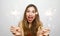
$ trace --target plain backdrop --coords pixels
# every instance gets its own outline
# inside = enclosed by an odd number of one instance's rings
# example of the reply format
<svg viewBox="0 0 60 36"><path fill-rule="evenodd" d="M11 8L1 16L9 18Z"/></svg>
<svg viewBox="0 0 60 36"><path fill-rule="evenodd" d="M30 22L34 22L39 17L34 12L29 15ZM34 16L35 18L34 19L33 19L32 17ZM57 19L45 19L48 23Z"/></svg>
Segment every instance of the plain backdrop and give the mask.
<svg viewBox="0 0 60 36"><path fill-rule="evenodd" d="M45 28L48 27L50 28L51 32L50 31L50 36L60 36L60 0L0 0L0 36L13 36L13 35L10 31L10 27L11 25L18 26L19 21L21 21L23 17L24 11L27 5L32 4L36 5L38 9L41 21L42 21Z"/></svg>

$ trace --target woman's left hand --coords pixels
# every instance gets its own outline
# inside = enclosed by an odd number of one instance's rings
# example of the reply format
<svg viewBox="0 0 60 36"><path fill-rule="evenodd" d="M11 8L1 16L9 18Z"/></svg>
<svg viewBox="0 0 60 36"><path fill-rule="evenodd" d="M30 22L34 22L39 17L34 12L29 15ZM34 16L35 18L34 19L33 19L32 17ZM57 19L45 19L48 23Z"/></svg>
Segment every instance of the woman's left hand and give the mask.
<svg viewBox="0 0 60 36"><path fill-rule="evenodd" d="M50 29L49 28L45 28L39 31L38 32L38 36L48 36L50 32Z"/></svg>
<svg viewBox="0 0 60 36"><path fill-rule="evenodd" d="M46 36L49 35L50 31L50 29L48 28L44 28L46 29L42 29L41 34Z"/></svg>

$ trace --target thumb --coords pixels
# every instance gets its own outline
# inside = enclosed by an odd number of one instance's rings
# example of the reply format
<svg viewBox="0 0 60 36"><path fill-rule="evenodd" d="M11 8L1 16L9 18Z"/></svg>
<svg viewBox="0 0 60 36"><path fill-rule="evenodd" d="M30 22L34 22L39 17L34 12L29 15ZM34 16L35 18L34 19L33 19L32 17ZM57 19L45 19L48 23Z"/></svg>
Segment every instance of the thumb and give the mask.
<svg viewBox="0 0 60 36"><path fill-rule="evenodd" d="M20 32L20 28L18 27L16 27L16 31Z"/></svg>

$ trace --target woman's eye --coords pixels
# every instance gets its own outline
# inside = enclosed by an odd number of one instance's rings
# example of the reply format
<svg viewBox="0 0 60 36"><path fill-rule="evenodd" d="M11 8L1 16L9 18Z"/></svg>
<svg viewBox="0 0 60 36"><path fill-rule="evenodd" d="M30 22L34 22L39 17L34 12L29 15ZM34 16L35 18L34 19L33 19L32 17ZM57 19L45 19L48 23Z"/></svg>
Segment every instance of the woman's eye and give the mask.
<svg viewBox="0 0 60 36"><path fill-rule="evenodd" d="M32 11L32 13L35 13L35 11Z"/></svg>
<svg viewBox="0 0 60 36"><path fill-rule="evenodd" d="M31 11L26 11L29 12Z"/></svg>

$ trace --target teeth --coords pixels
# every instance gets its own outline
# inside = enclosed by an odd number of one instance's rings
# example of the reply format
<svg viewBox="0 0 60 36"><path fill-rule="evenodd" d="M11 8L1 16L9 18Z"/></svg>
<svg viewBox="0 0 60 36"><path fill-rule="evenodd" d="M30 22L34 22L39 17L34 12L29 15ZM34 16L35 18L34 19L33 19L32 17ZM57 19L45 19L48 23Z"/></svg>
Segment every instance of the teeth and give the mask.
<svg viewBox="0 0 60 36"><path fill-rule="evenodd" d="M28 17L31 18L33 17Z"/></svg>
<svg viewBox="0 0 60 36"><path fill-rule="evenodd" d="M32 18L34 17L27 17L31 19Z"/></svg>

